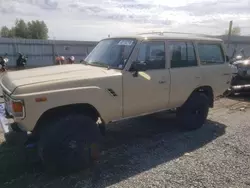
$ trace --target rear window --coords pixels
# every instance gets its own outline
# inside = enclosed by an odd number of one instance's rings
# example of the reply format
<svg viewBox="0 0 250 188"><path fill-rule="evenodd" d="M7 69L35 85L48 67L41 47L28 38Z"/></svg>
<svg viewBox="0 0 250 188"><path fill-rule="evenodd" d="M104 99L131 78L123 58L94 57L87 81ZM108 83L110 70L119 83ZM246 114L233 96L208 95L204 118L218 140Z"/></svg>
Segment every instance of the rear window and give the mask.
<svg viewBox="0 0 250 188"><path fill-rule="evenodd" d="M198 47L198 51L201 63L202 64L220 64L225 62L225 59L224 54L222 48L220 44L212 44L200 43L196 46Z"/></svg>

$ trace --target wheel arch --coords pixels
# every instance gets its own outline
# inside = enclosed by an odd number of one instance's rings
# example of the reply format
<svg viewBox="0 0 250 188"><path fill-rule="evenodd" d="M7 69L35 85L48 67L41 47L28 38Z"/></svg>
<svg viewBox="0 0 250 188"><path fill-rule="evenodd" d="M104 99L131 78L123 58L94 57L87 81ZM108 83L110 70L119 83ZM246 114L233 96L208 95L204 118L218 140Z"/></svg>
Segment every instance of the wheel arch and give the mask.
<svg viewBox="0 0 250 188"><path fill-rule="evenodd" d="M51 121L55 120L60 116L65 116L70 113L81 114L88 116L95 122L99 119L97 118L101 118L100 114L96 108L92 105L87 103L82 103L78 104L73 104L65 105L57 107L52 108L44 112L39 118L35 125L35 127L32 132L35 134L39 132L43 128L46 121Z"/></svg>
<svg viewBox="0 0 250 188"><path fill-rule="evenodd" d="M209 107L213 108L214 106L214 95L213 90L211 86L201 86L197 88L192 92L192 94L190 96L195 92L203 93L204 94L208 97L209 103Z"/></svg>

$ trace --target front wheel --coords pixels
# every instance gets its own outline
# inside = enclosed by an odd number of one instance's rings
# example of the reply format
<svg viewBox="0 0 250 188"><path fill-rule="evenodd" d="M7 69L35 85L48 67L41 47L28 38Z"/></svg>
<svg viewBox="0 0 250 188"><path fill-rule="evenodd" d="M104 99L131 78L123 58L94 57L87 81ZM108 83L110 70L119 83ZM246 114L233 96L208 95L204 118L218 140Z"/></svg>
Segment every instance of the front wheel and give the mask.
<svg viewBox="0 0 250 188"><path fill-rule="evenodd" d="M100 133L96 124L91 118L85 116L79 115L68 115L70 116L60 118L60 120L55 122L48 125L48 129L42 132L40 136L40 140L38 146L38 153L46 169L52 172L70 173L71 172L80 170L89 166L93 161L98 159L100 154L99 151L99 144L101 137Z"/></svg>
<svg viewBox="0 0 250 188"><path fill-rule="evenodd" d="M196 92L198 93L191 94L193 95L186 101L186 102L183 106L178 109L177 113L177 117L179 124L183 129L188 130L194 130L202 127L204 124L207 118L209 110L209 102L208 98L205 94Z"/></svg>

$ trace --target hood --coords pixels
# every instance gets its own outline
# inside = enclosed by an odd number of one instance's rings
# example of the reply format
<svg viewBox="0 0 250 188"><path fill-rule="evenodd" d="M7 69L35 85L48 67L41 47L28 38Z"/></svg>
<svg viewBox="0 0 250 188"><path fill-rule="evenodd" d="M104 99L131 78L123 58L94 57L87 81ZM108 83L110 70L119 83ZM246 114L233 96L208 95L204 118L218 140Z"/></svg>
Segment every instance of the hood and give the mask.
<svg viewBox="0 0 250 188"><path fill-rule="evenodd" d="M87 65L77 64L65 65L51 66L40 68L36 68L25 70L9 72L4 76L3 77L1 81L1 85L5 90L6 88L7 92L11 93L18 87L26 85L39 84L47 82L56 81L67 81L77 79L87 79L104 77L114 75L120 71L118 70L110 69L109 71L108 69L101 67L96 67Z"/></svg>

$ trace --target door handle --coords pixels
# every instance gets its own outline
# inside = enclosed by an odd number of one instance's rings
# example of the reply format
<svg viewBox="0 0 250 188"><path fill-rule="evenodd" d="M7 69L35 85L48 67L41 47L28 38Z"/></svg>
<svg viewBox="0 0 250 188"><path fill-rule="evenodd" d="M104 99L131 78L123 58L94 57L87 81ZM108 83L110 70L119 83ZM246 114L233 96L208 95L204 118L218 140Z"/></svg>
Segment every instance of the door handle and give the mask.
<svg viewBox="0 0 250 188"><path fill-rule="evenodd" d="M160 80L159 83L160 84L166 83L166 81L162 80Z"/></svg>
<svg viewBox="0 0 250 188"><path fill-rule="evenodd" d="M200 79L202 77L196 76L195 79Z"/></svg>
<svg viewBox="0 0 250 188"><path fill-rule="evenodd" d="M226 76L230 75L230 73L225 73L222 75Z"/></svg>

